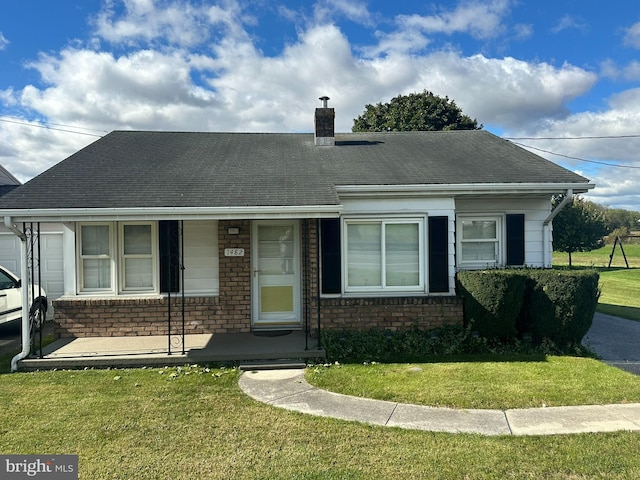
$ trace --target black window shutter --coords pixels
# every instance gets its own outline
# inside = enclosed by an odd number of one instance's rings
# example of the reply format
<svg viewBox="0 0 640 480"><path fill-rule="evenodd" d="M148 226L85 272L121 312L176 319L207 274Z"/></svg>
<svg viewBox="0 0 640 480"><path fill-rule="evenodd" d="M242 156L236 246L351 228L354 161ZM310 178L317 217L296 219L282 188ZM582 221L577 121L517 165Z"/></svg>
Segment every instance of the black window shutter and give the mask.
<svg viewBox="0 0 640 480"><path fill-rule="evenodd" d="M445 292L449 292L448 251L448 216L435 216L428 218L428 260L429 282L429 291L433 293Z"/></svg>
<svg viewBox="0 0 640 480"><path fill-rule="evenodd" d="M159 221L159 245L160 267L160 288L161 292L179 292L179 234L178 221L170 220L172 221Z"/></svg>
<svg viewBox="0 0 640 480"><path fill-rule="evenodd" d="M340 219L321 219L320 223L321 261L322 293L332 294L341 293L341 261L340 228Z"/></svg>
<svg viewBox="0 0 640 480"><path fill-rule="evenodd" d="M525 262L525 214L508 214L506 217L506 264L509 266L522 266Z"/></svg>

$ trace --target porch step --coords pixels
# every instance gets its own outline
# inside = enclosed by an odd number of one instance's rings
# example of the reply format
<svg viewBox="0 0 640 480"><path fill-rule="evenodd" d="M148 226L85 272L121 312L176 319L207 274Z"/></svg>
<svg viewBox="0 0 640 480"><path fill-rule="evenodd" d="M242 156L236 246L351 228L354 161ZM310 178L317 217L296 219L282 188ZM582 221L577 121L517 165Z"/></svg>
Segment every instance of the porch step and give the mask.
<svg viewBox="0 0 640 480"><path fill-rule="evenodd" d="M273 370L286 369L302 369L307 366L305 362L295 361L281 360L283 361L268 361L260 362L244 363L240 363L238 367L241 371Z"/></svg>

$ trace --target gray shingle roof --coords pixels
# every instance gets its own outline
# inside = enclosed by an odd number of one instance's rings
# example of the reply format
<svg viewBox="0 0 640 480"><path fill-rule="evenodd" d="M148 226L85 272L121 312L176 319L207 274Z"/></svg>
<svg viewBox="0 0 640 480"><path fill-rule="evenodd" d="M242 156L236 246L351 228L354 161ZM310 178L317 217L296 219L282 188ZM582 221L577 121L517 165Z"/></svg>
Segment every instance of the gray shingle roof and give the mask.
<svg viewBox="0 0 640 480"><path fill-rule="evenodd" d="M0 209L112 208L144 207L306 206L339 204L335 185L385 185L495 183L572 183L584 185L588 180L486 131L464 131L336 134L336 147L316 147L312 134L206 133L115 131L76 153L0 199Z"/></svg>

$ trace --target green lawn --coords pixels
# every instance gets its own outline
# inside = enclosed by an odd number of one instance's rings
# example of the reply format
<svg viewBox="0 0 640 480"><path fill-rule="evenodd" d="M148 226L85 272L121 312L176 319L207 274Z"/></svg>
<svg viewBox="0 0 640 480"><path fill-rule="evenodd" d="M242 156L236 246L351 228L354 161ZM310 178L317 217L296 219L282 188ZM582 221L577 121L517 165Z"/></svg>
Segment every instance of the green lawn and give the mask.
<svg viewBox="0 0 640 480"><path fill-rule="evenodd" d="M307 375L309 382L321 388L350 395L398 402L447 407L501 409L572 405L640 402L640 377L609 366L591 358L569 357L551 357L474 358L470 356L467 361L412 364L384 364L362 365L353 364L309 369Z"/></svg>
<svg viewBox="0 0 640 480"><path fill-rule="evenodd" d="M540 437L484 437L476 435L421 432L366 425L290 412L256 402L244 395L237 386L237 371L190 369L153 369L65 371L5 374L0 375L0 449L1 453L74 453L79 455L80 479L87 479L357 479L579 479L596 478L619 479L640 478L640 434L629 432Z"/></svg>
<svg viewBox="0 0 640 480"><path fill-rule="evenodd" d="M627 268L620 250L617 246L610 269L608 268L609 258L613 246L609 245L600 249L589 252L580 252L572 254L572 263L574 267L589 267L596 268L600 274L600 287L602 291L598 307L600 312L634 320L640 321L640 245L625 245L624 249L630 269ZM553 259L554 266L568 266L568 260L567 253L554 252Z"/></svg>
<svg viewBox="0 0 640 480"><path fill-rule="evenodd" d="M537 437L484 437L477 435L422 432L366 425L286 411L251 400L239 390L237 370L206 370L198 366L178 369L145 369L64 371L0 374L0 451L4 453L78 453L81 479L371 479L593 479L640 479L640 432L628 432ZM477 359L468 362L410 365L362 366L319 369L314 382L329 382L331 374L351 388L357 384L354 394L376 395L364 388L376 388L406 401L455 406L507 407L640 401L639 378L589 359L564 357L522 358L514 359ZM637 277L625 270L614 270L620 277L602 271L603 298L612 305L622 288L628 288L619 305L636 311L640 306L628 300L637 287ZM9 356L0 359L0 372L7 372ZM619 286L605 281L621 278Z"/></svg>

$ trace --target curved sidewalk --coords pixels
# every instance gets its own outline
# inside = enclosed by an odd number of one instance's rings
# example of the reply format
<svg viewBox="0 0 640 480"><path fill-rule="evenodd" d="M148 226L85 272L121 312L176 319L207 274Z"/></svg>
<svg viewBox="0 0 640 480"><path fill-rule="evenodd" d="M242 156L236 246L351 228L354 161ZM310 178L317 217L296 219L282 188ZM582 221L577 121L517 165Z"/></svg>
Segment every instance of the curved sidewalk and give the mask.
<svg viewBox="0 0 640 480"><path fill-rule="evenodd" d="M455 433L472 433L484 435L541 435L623 431L640 431L640 404L624 404L497 410L457 409L422 406L362 398L338 394L319 389L307 383L304 376L304 369L270 370L245 371L240 378L239 386L248 395L256 400L282 408L309 414L378 425L420 430Z"/></svg>

